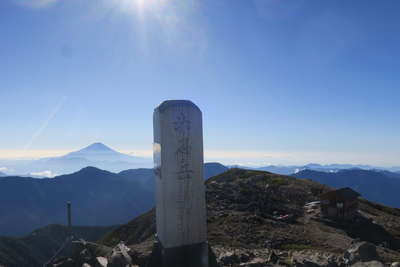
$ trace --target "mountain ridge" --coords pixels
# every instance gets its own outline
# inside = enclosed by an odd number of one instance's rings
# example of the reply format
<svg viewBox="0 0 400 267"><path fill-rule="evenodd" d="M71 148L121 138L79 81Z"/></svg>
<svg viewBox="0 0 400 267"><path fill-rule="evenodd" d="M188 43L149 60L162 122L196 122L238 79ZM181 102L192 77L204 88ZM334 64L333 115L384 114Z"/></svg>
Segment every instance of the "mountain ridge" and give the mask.
<svg viewBox="0 0 400 267"><path fill-rule="evenodd" d="M399 208L400 206L400 200L397 196L397 193L400 187L400 175L397 173L379 170L370 170L351 169L347 170L340 170L337 172L324 172L313 170L304 170L291 175L297 178L309 179L335 188L346 187L350 187L362 194L363 196L372 201L382 203L386 205Z"/></svg>
<svg viewBox="0 0 400 267"><path fill-rule="evenodd" d="M370 165L356 164L340 164L336 163L323 165L324 164L310 163L303 165L269 165L255 168L251 168L245 167L248 169L267 171L279 174L286 175L290 175L300 171L309 169L324 172L333 172L345 169L353 169L374 170L378 170L394 172L400 172L400 166L386 167L379 167Z"/></svg>
<svg viewBox="0 0 400 267"><path fill-rule="evenodd" d="M9 204L8 206L0 205L0 235L22 235L42 226L55 223L61 224L65 222L66 212L65 206L67 201L72 201L73 223L79 225L111 225L124 223L134 216L138 215L152 208L154 204L154 169L142 169L126 171L119 173L114 173L94 167L86 167L74 173L62 175L52 178L36 179L38 178L12 176L0 177L0 202ZM225 171L226 169L215 163L210 164L206 163L204 169L205 174ZM110 210L109 214L104 213L104 210Z"/></svg>

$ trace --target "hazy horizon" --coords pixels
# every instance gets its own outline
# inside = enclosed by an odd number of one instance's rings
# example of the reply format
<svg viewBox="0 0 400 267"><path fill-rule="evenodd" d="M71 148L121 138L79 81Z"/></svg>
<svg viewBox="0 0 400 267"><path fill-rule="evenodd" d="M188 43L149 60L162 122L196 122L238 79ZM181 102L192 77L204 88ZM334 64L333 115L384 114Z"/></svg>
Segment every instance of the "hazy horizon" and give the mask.
<svg viewBox="0 0 400 267"><path fill-rule="evenodd" d="M319 164L323 165L338 164L365 165L370 165L376 167L397 167L400 165L380 165L363 162L337 160L329 156L315 153L301 154L301 152L266 152L244 151L213 151L205 150L205 162L218 162L225 165L239 165L251 167L260 167L269 165L284 166L290 166L312 164ZM69 150L56 150L16 151L9 152L12 156L6 157L7 153L3 154L0 154L0 160L34 160L53 157L59 157L84 148L87 146ZM129 150L117 149L105 143L105 145L118 152L129 155L147 159L152 162L153 150ZM316 160L317 156L325 158L323 161ZM4 167L0 166L0 171L5 171ZM330 161L326 159L332 159Z"/></svg>

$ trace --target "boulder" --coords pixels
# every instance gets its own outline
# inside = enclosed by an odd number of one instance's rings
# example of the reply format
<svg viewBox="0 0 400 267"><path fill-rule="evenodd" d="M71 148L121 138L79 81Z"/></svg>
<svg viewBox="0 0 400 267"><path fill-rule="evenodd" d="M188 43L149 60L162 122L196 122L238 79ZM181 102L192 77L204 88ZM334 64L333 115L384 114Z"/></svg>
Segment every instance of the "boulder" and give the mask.
<svg viewBox="0 0 400 267"><path fill-rule="evenodd" d="M366 242L359 242L354 244L344 253L343 257L346 264L353 264L357 262L366 262L377 261L380 259L378 254L377 253L376 248L373 244Z"/></svg>
<svg viewBox="0 0 400 267"><path fill-rule="evenodd" d="M378 261L369 261L365 262L358 262L350 266L353 267L384 267L384 264Z"/></svg>

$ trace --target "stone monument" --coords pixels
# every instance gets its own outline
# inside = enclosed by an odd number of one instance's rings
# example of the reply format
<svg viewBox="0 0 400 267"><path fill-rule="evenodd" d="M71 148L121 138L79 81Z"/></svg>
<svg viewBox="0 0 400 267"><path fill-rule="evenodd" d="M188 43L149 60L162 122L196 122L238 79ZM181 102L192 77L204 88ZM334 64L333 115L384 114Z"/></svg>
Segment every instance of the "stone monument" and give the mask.
<svg viewBox="0 0 400 267"><path fill-rule="evenodd" d="M170 100L162 103L155 109L153 118L154 126L154 142L153 146L156 180L156 217L157 235L161 248L161 259L163 267L208 267L208 252L206 218L205 187L203 177L203 149L202 114L199 108L191 101L181 100Z"/></svg>

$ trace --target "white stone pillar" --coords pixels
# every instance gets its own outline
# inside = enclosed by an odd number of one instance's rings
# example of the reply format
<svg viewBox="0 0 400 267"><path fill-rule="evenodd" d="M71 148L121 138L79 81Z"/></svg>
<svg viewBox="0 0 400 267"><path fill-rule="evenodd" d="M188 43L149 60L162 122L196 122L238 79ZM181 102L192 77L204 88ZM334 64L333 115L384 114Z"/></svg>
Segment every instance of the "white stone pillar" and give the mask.
<svg viewBox="0 0 400 267"><path fill-rule="evenodd" d="M163 258L164 266L172 267L177 266L208 266L208 255L206 219L205 187L203 177L203 146L202 123L202 114L199 108L190 101L182 100L163 101L154 111L154 156L156 179L156 215L157 235L163 249Z"/></svg>

